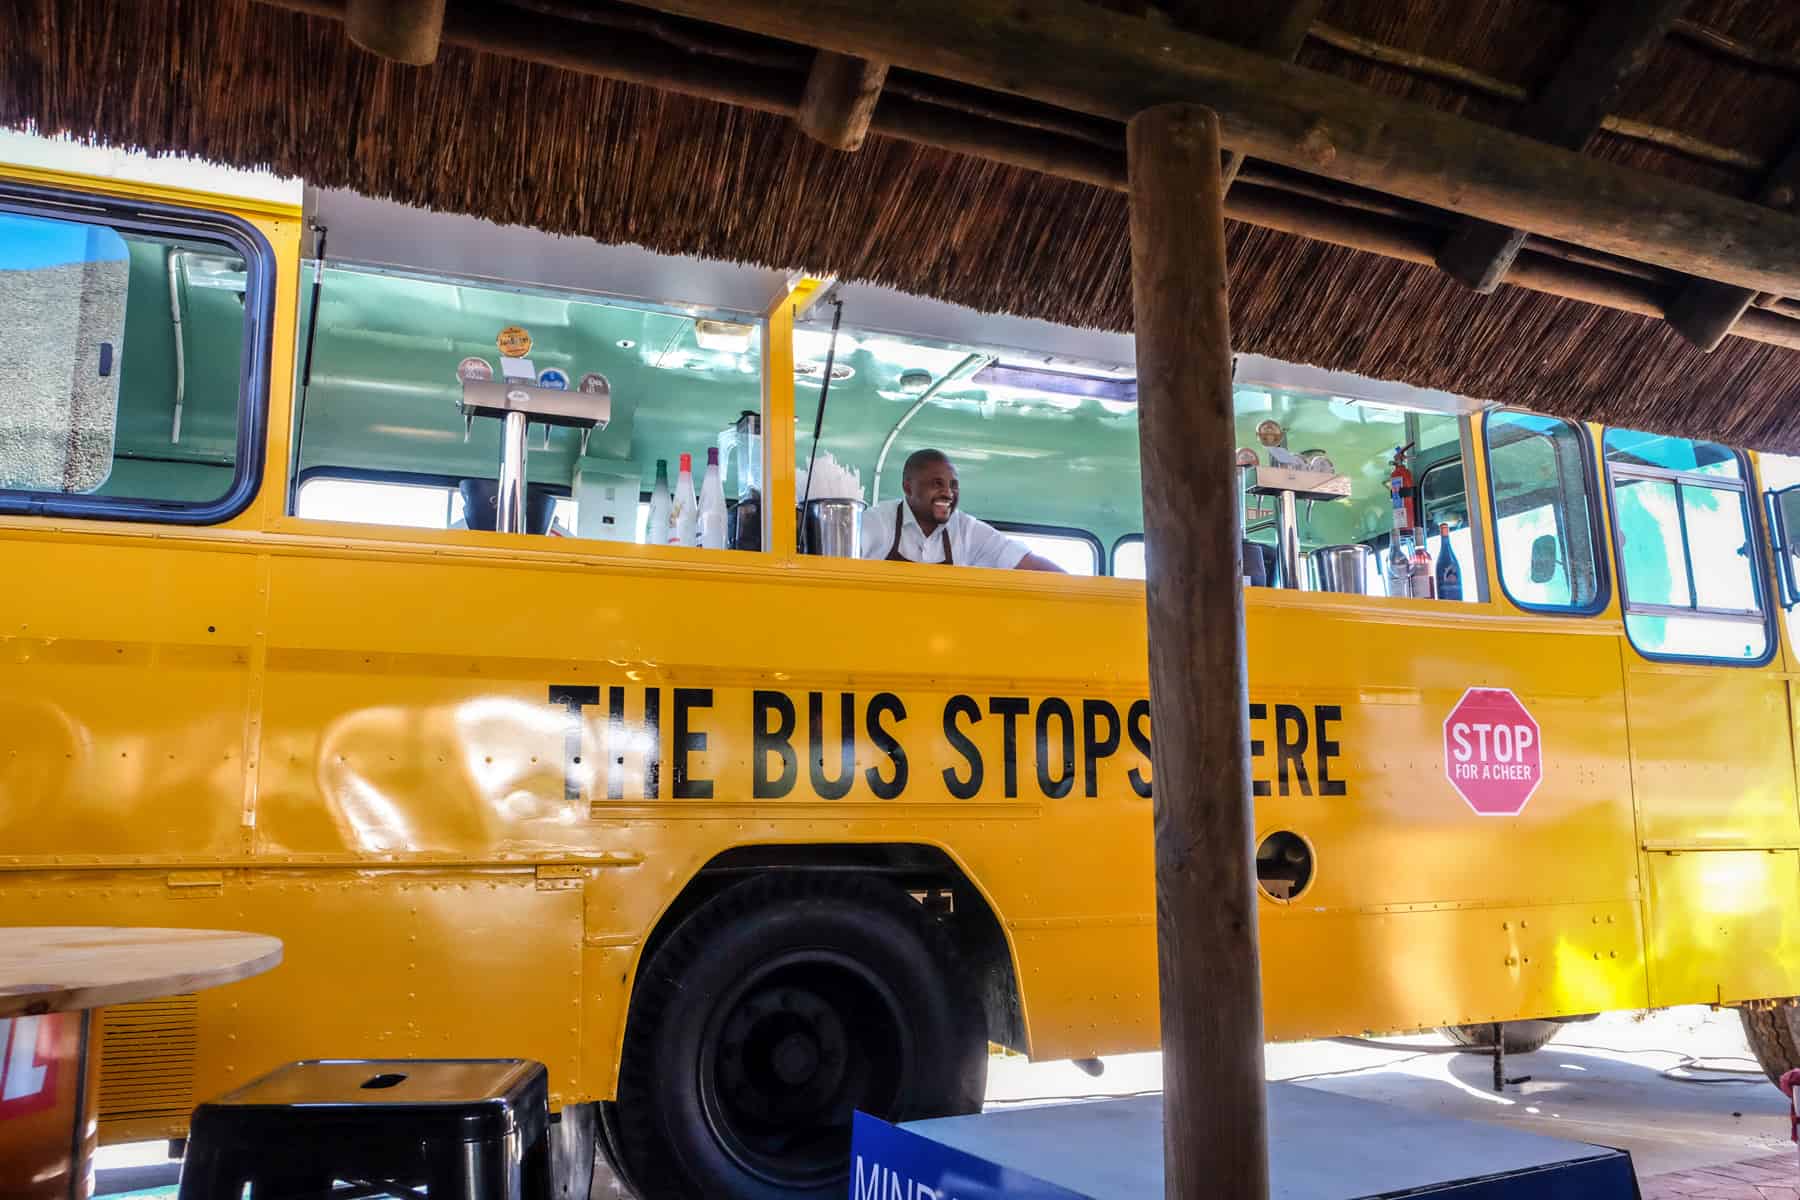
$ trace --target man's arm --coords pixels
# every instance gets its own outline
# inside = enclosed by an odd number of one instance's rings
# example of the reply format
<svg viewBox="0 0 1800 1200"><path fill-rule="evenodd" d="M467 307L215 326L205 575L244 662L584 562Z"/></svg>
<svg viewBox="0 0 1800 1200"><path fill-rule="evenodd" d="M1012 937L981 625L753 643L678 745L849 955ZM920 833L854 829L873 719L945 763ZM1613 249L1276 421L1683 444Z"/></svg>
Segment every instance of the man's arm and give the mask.
<svg viewBox="0 0 1800 1200"><path fill-rule="evenodd" d="M1067 573L1064 569L1048 559L1035 553L1027 552L1024 558L1017 563L1015 569L1042 572Z"/></svg>

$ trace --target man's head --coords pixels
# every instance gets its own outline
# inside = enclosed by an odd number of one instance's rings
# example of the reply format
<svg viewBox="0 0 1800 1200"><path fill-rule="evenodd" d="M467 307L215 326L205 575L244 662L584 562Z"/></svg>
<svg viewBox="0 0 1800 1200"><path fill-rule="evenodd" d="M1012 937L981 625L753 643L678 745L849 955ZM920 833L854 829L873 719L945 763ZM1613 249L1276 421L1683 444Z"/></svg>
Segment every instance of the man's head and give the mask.
<svg viewBox="0 0 1800 1200"><path fill-rule="evenodd" d="M904 463L902 487L909 506L920 526L928 535L939 525L947 522L957 506L959 494L958 474L953 464L943 452L935 449L922 449L911 454Z"/></svg>

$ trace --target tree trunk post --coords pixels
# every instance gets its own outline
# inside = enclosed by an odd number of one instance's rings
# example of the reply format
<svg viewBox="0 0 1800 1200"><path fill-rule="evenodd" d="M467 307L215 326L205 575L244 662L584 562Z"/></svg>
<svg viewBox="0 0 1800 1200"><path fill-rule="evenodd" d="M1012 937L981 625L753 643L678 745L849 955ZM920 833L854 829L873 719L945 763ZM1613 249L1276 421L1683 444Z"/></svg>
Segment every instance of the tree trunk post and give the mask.
<svg viewBox="0 0 1800 1200"><path fill-rule="evenodd" d="M1249 766L1241 538L1236 517L1233 407L1218 122L1211 110L1172 103L1144 110L1128 126L1129 195L1146 549L1157 912L1164 1085L1165 1182L1169 1199L1267 1200L1268 1191L1266 1108Z"/></svg>

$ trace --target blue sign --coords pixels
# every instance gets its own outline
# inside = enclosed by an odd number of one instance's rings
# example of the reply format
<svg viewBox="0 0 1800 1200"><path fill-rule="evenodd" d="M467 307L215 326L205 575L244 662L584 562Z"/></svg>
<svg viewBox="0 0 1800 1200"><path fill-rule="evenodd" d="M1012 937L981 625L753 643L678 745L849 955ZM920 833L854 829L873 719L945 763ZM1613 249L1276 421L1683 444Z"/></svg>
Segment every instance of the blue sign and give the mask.
<svg viewBox="0 0 1800 1200"><path fill-rule="evenodd" d="M557 368L545 368L538 372L537 381L538 386L549 389L558 390L568 390L570 386L570 380L567 373Z"/></svg>
<svg viewBox="0 0 1800 1200"><path fill-rule="evenodd" d="M950 1147L858 1111L854 1115L849 1200L1029 1200L1089 1200L1082 1195Z"/></svg>

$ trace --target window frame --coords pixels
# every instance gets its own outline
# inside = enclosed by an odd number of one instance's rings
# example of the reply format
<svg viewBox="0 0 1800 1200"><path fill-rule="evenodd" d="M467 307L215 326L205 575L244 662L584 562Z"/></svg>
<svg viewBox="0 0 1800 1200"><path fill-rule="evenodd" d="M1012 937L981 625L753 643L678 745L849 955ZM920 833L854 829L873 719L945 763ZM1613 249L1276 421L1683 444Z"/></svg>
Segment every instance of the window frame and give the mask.
<svg viewBox="0 0 1800 1200"><path fill-rule="evenodd" d="M1769 585L1763 561L1768 539L1759 514L1760 504L1752 503L1752 490L1757 481L1745 452L1715 442L1733 456L1740 469L1736 478L1630 465L1622 471L1625 478L1670 483L1674 489L1689 591L1696 604L1690 607L1648 604L1634 606L1630 598L1615 507L1615 479L1620 473L1606 454L1605 435L1616 427L1621 432L1636 432L1611 425L1602 431L1601 456L1606 478L1611 547L1619 578L1621 625L1634 651L1645 660L1749 668L1765 667L1779 650L1779 636L1773 627ZM1752 585L1758 607L1757 611L1700 609L1681 489L1682 483L1738 493L1746 529ZM1765 650L1755 659L1699 654L1672 654L1649 651L1637 644L1626 618L1631 615L1672 618L1695 618L1741 624L1761 624L1765 635Z"/></svg>
<svg viewBox="0 0 1800 1200"><path fill-rule="evenodd" d="M1078 540L1087 544L1094 554L1095 571L1088 578L1108 578L1109 558L1105 547L1099 537L1088 531L1077 527L999 520L991 520L987 522L1000 532L1051 536Z"/></svg>
<svg viewBox="0 0 1800 1200"><path fill-rule="evenodd" d="M1106 578L1121 578L1114 573L1118 551L1123 546L1129 543L1142 544L1145 540L1142 532L1124 534L1115 540L1108 554Z"/></svg>
<svg viewBox="0 0 1800 1200"><path fill-rule="evenodd" d="M1510 591L1500 560L1500 515L1492 459L1491 424L1495 416L1510 414L1543 418L1547 415L1514 408L1501 408L1483 415L1481 430L1481 452L1486 484L1488 517L1493 531L1496 576L1502 595L1516 608L1524 612L1583 618L1597 616L1611 603L1612 587L1611 565L1606 554L1597 552L1611 534L1605 526L1610 526L1611 498L1610 475L1607 484L1605 513L1601 512L1601 497L1596 494L1595 447L1591 432L1583 422L1550 416L1575 432L1579 449L1583 489L1586 496L1590 543L1597 551L1594 555L1596 578L1595 597L1585 605L1549 605L1523 602ZM1559 518L1559 525L1568 518L1565 512Z"/></svg>
<svg viewBox="0 0 1800 1200"><path fill-rule="evenodd" d="M203 503L59 493L40 490L0 489L0 515L59 517L199 526L223 523L245 512L260 490L265 467L277 268L273 250L263 233L246 220L226 213L116 196L0 181L0 212L91 225L101 223L120 231L209 239L240 255L245 262L244 343L239 369L236 452L232 482L221 498Z"/></svg>

